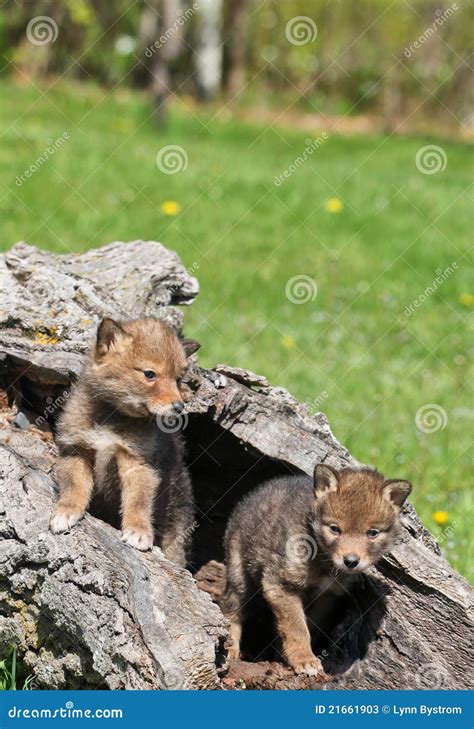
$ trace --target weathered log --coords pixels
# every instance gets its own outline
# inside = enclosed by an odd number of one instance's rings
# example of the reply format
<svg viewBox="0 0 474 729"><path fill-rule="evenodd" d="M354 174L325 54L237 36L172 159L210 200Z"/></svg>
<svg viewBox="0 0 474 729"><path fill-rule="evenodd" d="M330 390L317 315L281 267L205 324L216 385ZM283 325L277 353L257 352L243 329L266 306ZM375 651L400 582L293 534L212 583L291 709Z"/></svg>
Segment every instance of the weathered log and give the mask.
<svg viewBox="0 0 474 729"><path fill-rule="evenodd" d="M0 258L0 347L11 360L31 365L30 377L38 377L41 382L51 384L67 384L81 370L82 356L89 346L92 332L101 316L133 318L137 316L156 315L157 309L161 318L179 329L184 317L174 305L192 303L199 290L197 279L189 275L176 254L155 242L136 241L128 244L116 243L78 255L57 256L20 242Z"/></svg>
<svg viewBox="0 0 474 729"><path fill-rule="evenodd" d="M35 677L35 685L40 688L121 688L142 689L217 688L216 666L226 634L224 618L205 593L197 589L189 572L166 561L158 548L144 555L121 543L114 528L89 515L69 534L54 537L47 528L54 500L54 486L50 473L55 454L54 444L39 439L31 432L12 432L5 423L1 432L0 465L1 492L0 507L0 651L14 643Z"/></svg>
<svg viewBox="0 0 474 729"><path fill-rule="evenodd" d="M264 615L255 613L243 645L253 663L232 662L226 676L225 654L226 622L206 591L218 602L224 578L222 536L228 514L237 500L264 478L290 471L311 473L317 460L340 466L358 463L334 438L323 413L313 416L284 390L271 387L264 377L222 365L209 371L192 365L184 382L189 396L183 423L198 509L192 558L200 591L189 573L167 562L158 547L145 556L120 543L117 531L90 515L67 535L52 536L46 527L55 492L50 470L56 453L53 439L33 426L21 432L5 419L0 434L1 504L0 511L0 652L14 641L41 687L234 688L299 688L320 687L313 679L296 677L283 665L273 663L275 641ZM197 283L185 271L176 255L153 242L112 245L80 256L54 256L20 244L5 255L0 265L0 353L3 358L0 384L8 391L10 403L42 429L53 425L70 384L79 371L95 324L103 314L126 317L147 314L162 316L179 329L183 320L172 304L189 303L197 292ZM472 593L467 583L444 561L434 538L424 529L410 505L403 512L404 529L399 545L339 603L317 645L332 688L468 688L472 655L470 643ZM39 294L36 281L45 274L48 292Z"/></svg>

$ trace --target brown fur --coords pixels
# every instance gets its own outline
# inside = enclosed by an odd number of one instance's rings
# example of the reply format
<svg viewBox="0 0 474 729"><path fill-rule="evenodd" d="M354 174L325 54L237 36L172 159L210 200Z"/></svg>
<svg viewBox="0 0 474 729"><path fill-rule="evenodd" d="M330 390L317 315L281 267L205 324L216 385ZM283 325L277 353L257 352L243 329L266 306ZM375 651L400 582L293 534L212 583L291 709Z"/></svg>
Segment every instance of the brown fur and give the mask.
<svg viewBox="0 0 474 729"><path fill-rule="evenodd" d="M272 610L286 659L296 672L314 675L323 672L320 661L312 652L308 621L321 620L321 609L331 607L327 597L347 592L355 575L373 565L389 549L398 530L400 508L412 488L408 481L389 481L377 472L369 469L336 471L323 464L315 467L314 481L305 476L278 478L259 487L238 504L230 519L225 536L227 584L222 607L230 620L233 643L230 654L235 657L240 656L240 641L246 604L254 594L260 592ZM374 537L373 528L380 532ZM341 533L333 533L336 526Z"/></svg>
<svg viewBox="0 0 474 729"><path fill-rule="evenodd" d="M179 434L174 432L173 424L159 419L170 417L182 410L183 404L178 382L187 365L186 355L196 351L199 345L195 342L179 340L175 333L159 319L148 319L118 322L105 318L98 329L96 344L90 353L82 376L73 390L58 423L57 438L60 454L56 470L60 493L59 500L51 520L51 529L55 532L67 531L83 516L93 496L112 517L120 509L123 540L141 550L150 549L154 542L161 543L170 558L184 565L194 511L190 480L183 462L183 448ZM156 375L151 379L146 378L145 372Z"/></svg>

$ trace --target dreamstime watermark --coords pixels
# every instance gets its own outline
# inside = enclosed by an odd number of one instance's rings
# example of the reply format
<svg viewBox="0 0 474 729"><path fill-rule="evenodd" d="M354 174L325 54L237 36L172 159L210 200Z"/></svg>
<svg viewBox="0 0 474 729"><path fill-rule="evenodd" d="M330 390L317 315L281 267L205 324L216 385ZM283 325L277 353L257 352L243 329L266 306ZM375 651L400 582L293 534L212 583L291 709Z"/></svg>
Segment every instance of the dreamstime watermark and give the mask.
<svg viewBox="0 0 474 729"><path fill-rule="evenodd" d="M49 140L46 148L30 167L25 170L22 174L16 177L15 184L20 187L39 170L42 166L64 143L70 139L70 136L68 132L64 132L61 136L54 140Z"/></svg>
<svg viewBox="0 0 474 729"><path fill-rule="evenodd" d="M295 16L288 21L285 28L285 35L287 40L293 45L305 45L315 40L317 36L317 26L314 20L307 16Z"/></svg>
<svg viewBox="0 0 474 729"><path fill-rule="evenodd" d="M320 411L320 409L323 404L328 397L328 391L324 390L308 404L313 414Z"/></svg>
<svg viewBox="0 0 474 729"><path fill-rule="evenodd" d="M178 145L166 145L159 150L156 156L156 164L159 170L165 174L175 174L186 170L188 165L188 156L184 148Z"/></svg>
<svg viewBox="0 0 474 729"><path fill-rule="evenodd" d="M405 46L404 54L406 58L410 58L414 52L416 50L420 49L424 43L428 40L437 32L438 28L444 24L459 8L458 4L455 1L450 7L443 11L439 9L435 12L436 16L434 21L413 43L406 47Z"/></svg>
<svg viewBox="0 0 474 729"><path fill-rule="evenodd" d="M171 556L174 549L186 545L191 539L194 532L199 525L196 520L190 525L172 541L171 547L167 547L167 554L169 549Z"/></svg>
<svg viewBox="0 0 474 729"><path fill-rule="evenodd" d="M48 299L51 292L51 278L44 276L40 273L39 274L35 272L34 276L30 277L26 285L29 294L40 303L42 303Z"/></svg>
<svg viewBox="0 0 474 729"><path fill-rule="evenodd" d="M444 545L445 542L449 542L455 535L455 531L458 526L458 522L454 521L441 531L441 533L436 535L436 538L439 543Z"/></svg>
<svg viewBox="0 0 474 729"><path fill-rule="evenodd" d="M285 547L285 554L288 559L293 562L306 562L314 559L318 551L316 540L308 534L298 534L290 537L287 541Z"/></svg>
<svg viewBox="0 0 474 729"><path fill-rule="evenodd" d="M50 529L50 517L49 513L39 512L41 516L28 523L28 532L29 536L28 541L31 559L34 559L36 564L47 564L51 565L58 559L64 559L64 553L61 552L57 537Z"/></svg>
<svg viewBox="0 0 474 729"><path fill-rule="evenodd" d="M415 157L415 164L417 168L421 173L429 175L435 174L446 169L447 163L447 156L443 148L437 145L426 145L418 150Z"/></svg>
<svg viewBox="0 0 474 729"><path fill-rule="evenodd" d="M433 662L421 665L419 670L414 676L416 688L423 689L439 690L449 687L449 676L445 668L437 662Z"/></svg>
<svg viewBox="0 0 474 729"><path fill-rule="evenodd" d="M159 429L162 433L173 434L185 430L188 424L189 418L188 414L179 414L171 413L169 414L156 416L156 422Z"/></svg>
<svg viewBox="0 0 474 729"><path fill-rule="evenodd" d="M303 274L298 274L288 280L285 287L285 294L287 299L294 304L304 304L314 300L317 295L317 285L315 280L310 276Z"/></svg>
<svg viewBox="0 0 474 729"><path fill-rule="evenodd" d="M34 421L34 425L38 428L40 428L48 423L48 416L52 416L64 407L64 405L70 396L70 391L64 390L62 394L53 399L52 397L47 397L46 400L47 405L45 407L42 415L38 416Z"/></svg>
<svg viewBox="0 0 474 729"><path fill-rule="evenodd" d="M448 422L448 417L446 411L440 406L433 403L429 403L419 408L416 414L415 419L416 426L421 432L430 434L444 429Z"/></svg>
<svg viewBox="0 0 474 729"><path fill-rule="evenodd" d="M175 34L195 13L200 7L198 3L194 2L192 6L178 16L173 25L164 32L159 38L159 39L145 49L145 57L150 58L170 40Z"/></svg>
<svg viewBox="0 0 474 729"><path fill-rule="evenodd" d="M194 277L194 274L200 269L200 264L195 261L186 269L186 273L190 278ZM181 289L185 281L182 280L170 285L169 289L171 293L175 293Z"/></svg>
<svg viewBox="0 0 474 729"><path fill-rule="evenodd" d="M74 703L71 701L67 701L64 707L54 708L28 708L18 707L15 705L8 710L8 716L12 719L114 719L123 719L123 710L119 708L102 708L92 709L74 708Z"/></svg>
<svg viewBox="0 0 474 729"><path fill-rule="evenodd" d="M190 276L194 276L192 275L200 268L200 264L195 261L186 269L186 273Z"/></svg>
<svg viewBox="0 0 474 729"><path fill-rule="evenodd" d="M314 140L309 138L305 140L306 144L302 154L297 157L283 173L274 177L274 185L278 187L306 162L309 157L326 141L329 139L329 135L325 132L324 132Z"/></svg>
<svg viewBox="0 0 474 729"><path fill-rule="evenodd" d="M420 308L437 290L459 267L457 262L453 261L450 265L443 270L441 269L435 269L436 277L426 289L410 304L405 307L404 312L405 316L408 317L414 313L416 309Z"/></svg>
<svg viewBox="0 0 474 729"><path fill-rule="evenodd" d="M36 16L28 22L26 30L26 38L34 45L45 45L50 43L54 43L57 39L59 31L58 26L55 20L48 16Z"/></svg>

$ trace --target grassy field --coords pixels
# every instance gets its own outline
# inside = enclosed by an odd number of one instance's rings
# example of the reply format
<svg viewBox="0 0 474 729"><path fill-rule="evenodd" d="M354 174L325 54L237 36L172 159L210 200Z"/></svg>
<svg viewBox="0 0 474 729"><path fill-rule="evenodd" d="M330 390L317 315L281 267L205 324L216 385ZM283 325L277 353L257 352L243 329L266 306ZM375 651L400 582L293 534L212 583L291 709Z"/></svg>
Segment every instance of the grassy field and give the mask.
<svg viewBox="0 0 474 729"><path fill-rule="evenodd" d="M0 207L3 249L21 239L58 252L79 251L115 240L154 239L177 251L201 282L201 295L186 315L186 332L202 342L201 361L208 366L222 361L255 370L327 414L336 435L360 461L374 464L389 475L409 478L415 483L412 499L427 527L437 535L444 552L454 567L469 575L470 449L474 410L469 388L473 295L469 269L469 242L473 216L468 194L471 170L468 145L438 139L371 137L344 138L330 135L280 186L274 183L306 150L308 134L213 119L211 114L174 107L169 127L159 132L150 121L147 100L123 90L107 94L96 87L58 85L50 90L2 85L2 123ZM178 145L186 151L187 168L176 174L165 174L157 168L156 155L164 145ZM441 148L442 171L432 174L421 173L414 162L418 149L433 144ZM20 175L59 137L65 140L24 183ZM300 289L290 278L308 276ZM307 303L291 303L298 296Z"/></svg>

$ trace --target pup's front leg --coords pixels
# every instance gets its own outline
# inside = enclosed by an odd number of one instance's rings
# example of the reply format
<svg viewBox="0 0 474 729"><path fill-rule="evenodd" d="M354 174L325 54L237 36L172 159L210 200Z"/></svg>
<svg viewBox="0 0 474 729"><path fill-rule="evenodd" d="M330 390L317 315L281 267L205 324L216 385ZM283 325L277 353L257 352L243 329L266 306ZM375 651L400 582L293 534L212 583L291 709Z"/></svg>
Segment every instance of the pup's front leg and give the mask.
<svg viewBox="0 0 474 729"><path fill-rule="evenodd" d="M50 521L50 528L53 533L59 533L69 531L75 523L83 517L89 503L93 487L93 473L90 458L85 455L75 455L59 457L55 471L55 476L60 492L59 499Z"/></svg>
<svg viewBox="0 0 474 729"><path fill-rule="evenodd" d="M296 673L303 673L310 676L324 675L324 671L319 658L313 654L311 647L311 640L304 611L302 599L297 593L291 592L281 585L264 577L262 584L264 596L271 607L275 617L277 628L282 640L284 653L288 663Z"/></svg>
<svg viewBox="0 0 474 729"><path fill-rule="evenodd" d="M121 484L122 522L122 540L133 547L142 551L151 550L154 538L152 520L154 497L159 484L159 480L157 472L137 456L122 450L117 453L117 463Z"/></svg>
<svg viewBox="0 0 474 729"><path fill-rule="evenodd" d="M226 588L220 604L220 606L225 616L230 621L230 635L232 642L228 650L228 654L229 658L240 659L240 648L242 633L242 605L243 601L241 596L229 577L229 572L228 572Z"/></svg>

